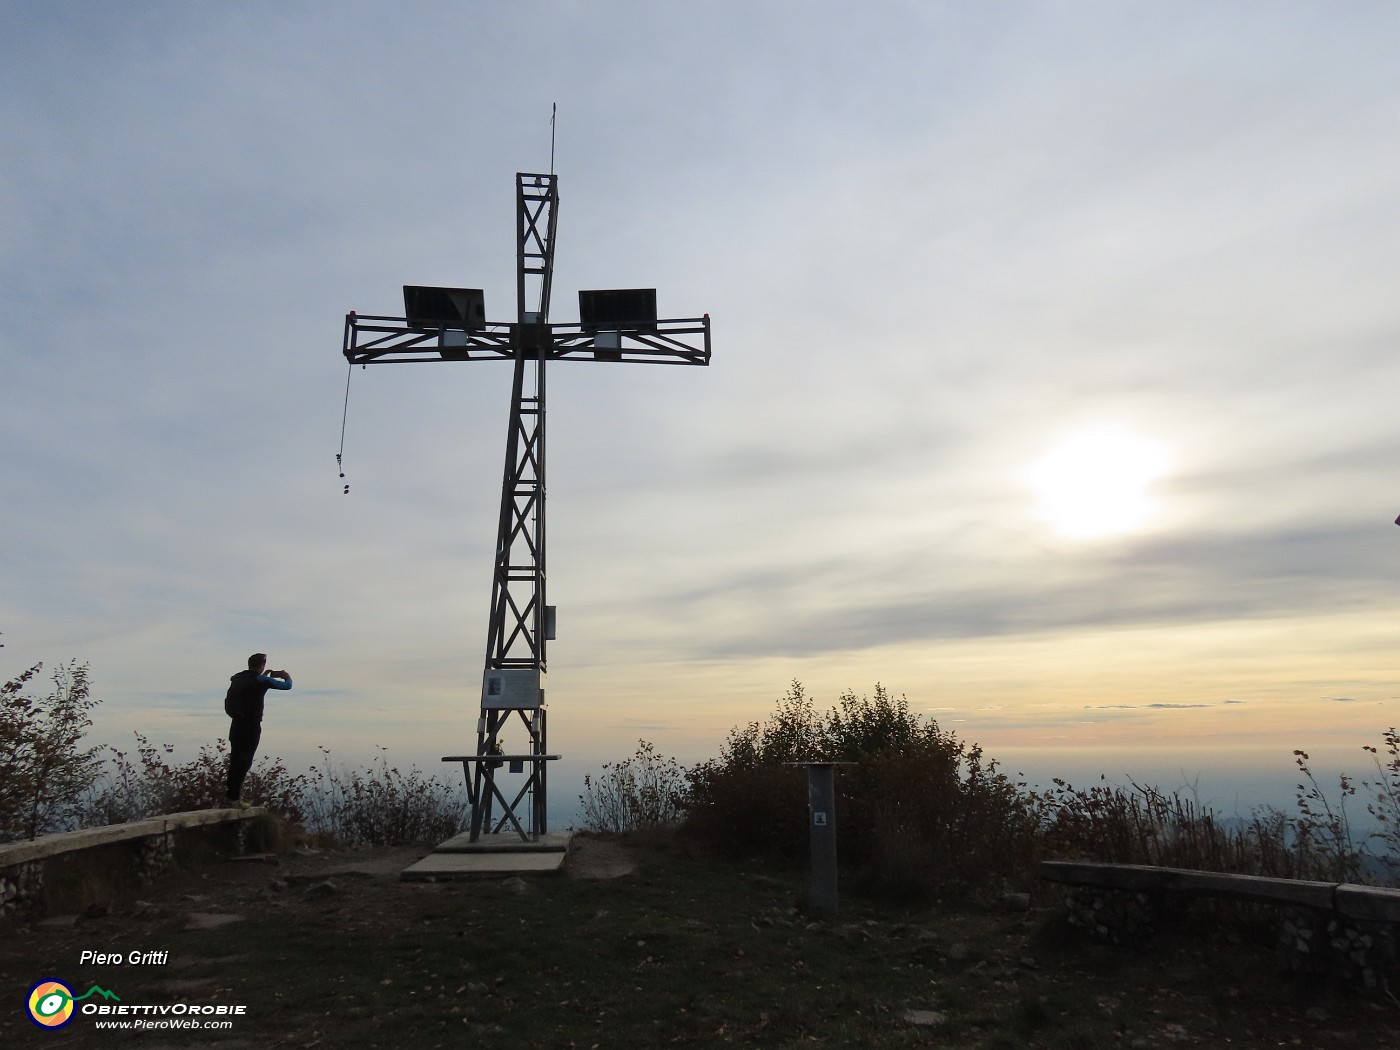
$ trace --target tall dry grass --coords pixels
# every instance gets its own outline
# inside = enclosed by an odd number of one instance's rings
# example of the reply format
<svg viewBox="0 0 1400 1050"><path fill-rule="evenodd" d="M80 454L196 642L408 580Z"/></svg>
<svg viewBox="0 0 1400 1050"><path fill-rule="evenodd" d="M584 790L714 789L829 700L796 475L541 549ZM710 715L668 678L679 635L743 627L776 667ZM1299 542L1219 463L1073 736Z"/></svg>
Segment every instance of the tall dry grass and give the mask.
<svg viewBox="0 0 1400 1050"><path fill-rule="evenodd" d="M441 842L466 826L469 809L464 785L423 774L415 767L405 772L389 764L384 748L376 761L359 770L332 763L330 751L322 747L323 761L303 773L292 773L279 757L263 757L255 763L244 784L244 797L254 805L265 807L308 832L330 838L346 846L394 846ZM174 747L154 744L138 733L135 753L111 749L107 769L88 792L80 808L82 826L119 823L166 813L224 806L227 743L221 740L203 746L196 757L182 763L173 761Z"/></svg>
<svg viewBox="0 0 1400 1050"><path fill-rule="evenodd" d="M583 823L587 829L603 832L628 832L668 826L678 823L683 814L684 771L675 759L661 756L650 742L642 740L633 755L618 762L603 764L601 773L584 775L584 792L579 796Z"/></svg>

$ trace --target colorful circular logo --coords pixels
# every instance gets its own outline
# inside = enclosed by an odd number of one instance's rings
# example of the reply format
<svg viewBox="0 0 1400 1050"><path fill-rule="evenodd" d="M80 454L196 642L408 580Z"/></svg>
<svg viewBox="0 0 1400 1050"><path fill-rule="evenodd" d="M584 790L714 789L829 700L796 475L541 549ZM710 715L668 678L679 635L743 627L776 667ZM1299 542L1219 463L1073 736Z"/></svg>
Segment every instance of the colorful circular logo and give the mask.
<svg viewBox="0 0 1400 1050"><path fill-rule="evenodd" d="M71 989L62 982L54 979L47 979L38 982L31 987L27 1001L30 1018L35 1024L45 1028L59 1028L70 1022L74 1013L74 999Z"/></svg>

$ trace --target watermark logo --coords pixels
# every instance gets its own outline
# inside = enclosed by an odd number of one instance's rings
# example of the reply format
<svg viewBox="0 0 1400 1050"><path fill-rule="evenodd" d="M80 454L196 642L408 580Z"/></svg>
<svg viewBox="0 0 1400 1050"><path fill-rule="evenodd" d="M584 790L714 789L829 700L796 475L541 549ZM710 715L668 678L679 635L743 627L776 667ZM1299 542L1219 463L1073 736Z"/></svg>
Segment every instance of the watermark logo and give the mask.
<svg viewBox="0 0 1400 1050"><path fill-rule="evenodd" d="M36 1025L46 1028L57 1028L62 1027L71 1021L74 1013L74 1000L72 992L63 982L51 979L38 981L30 990L28 998L28 1007L30 1018Z"/></svg>
<svg viewBox="0 0 1400 1050"><path fill-rule="evenodd" d="M70 987L63 982L50 978L35 983L29 991L27 1002L30 1019L38 1026L51 1029L61 1028L71 1021L75 1012L75 1004L94 995L100 995L103 999L121 1001L115 993L94 985L83 995L75 997Z"/></svg>

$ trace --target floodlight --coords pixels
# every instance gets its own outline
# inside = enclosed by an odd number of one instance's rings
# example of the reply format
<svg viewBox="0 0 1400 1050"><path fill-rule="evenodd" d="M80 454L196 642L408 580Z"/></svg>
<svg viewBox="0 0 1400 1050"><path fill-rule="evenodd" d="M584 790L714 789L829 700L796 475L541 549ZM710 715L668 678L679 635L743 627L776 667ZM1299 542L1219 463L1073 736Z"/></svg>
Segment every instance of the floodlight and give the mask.
<svg viewBox="0 0 1400 1050"><path fill-rule="evenodd" d="M622 333L617 330L605 330L594 333L594 360L611 361L617 362L622 360Z"/></svg>
<svg viewBox="0 0 1400 1050"><path fill-rule="evenodd" d="M600 331L639 331L654 332L657 328L656 289L616 289L579 291L580 322L583 332L592 334Z"/></svg>
<svg viewBox="0 0 1400 1050"><path fill-rule="evenodd" d="M452 329L470 331L481 330L485 325L484 295L482 289L468 289L405 285L403 289L406 316L409 327L417 329Z"/></svg>

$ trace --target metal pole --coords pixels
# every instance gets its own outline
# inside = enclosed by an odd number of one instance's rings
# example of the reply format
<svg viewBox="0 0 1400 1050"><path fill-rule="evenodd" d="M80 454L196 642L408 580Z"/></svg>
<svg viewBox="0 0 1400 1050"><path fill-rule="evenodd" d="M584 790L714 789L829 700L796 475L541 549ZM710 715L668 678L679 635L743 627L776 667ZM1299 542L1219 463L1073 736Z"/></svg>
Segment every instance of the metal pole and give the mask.
<svg viewBox="0 0 1400 1050"><path fill-rule="evenodd" d="M834 918L838 911L836 818L835 810L834 765L830 763L807 763L809 800L811 864L809 906L826 918Z"/></svg>

